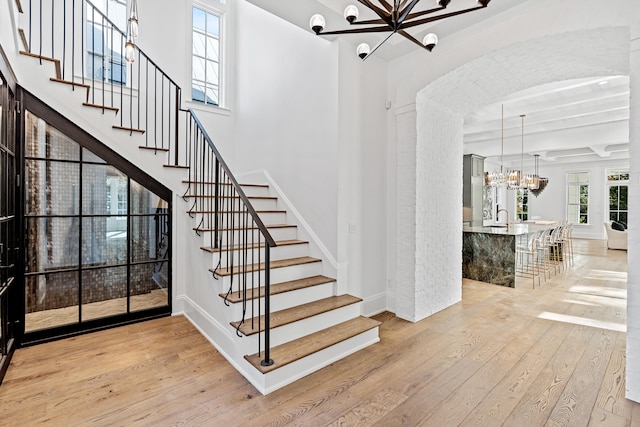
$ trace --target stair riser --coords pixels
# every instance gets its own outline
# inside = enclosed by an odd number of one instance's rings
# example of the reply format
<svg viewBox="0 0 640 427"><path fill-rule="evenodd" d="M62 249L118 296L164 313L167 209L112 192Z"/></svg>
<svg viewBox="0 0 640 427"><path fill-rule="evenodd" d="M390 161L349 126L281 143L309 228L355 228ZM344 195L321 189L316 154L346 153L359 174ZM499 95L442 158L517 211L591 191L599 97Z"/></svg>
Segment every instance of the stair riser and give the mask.
<svg viewBox="0 0 640 427"><path fill-rule="evenodd" d="M277 210L277 199L269 199L253 198L249 200L255 210ZM196 210L214 210L215 208L214 198L198 198L197 201ZM224 210L230 210L233 202L233 210L239 210L238 201L226 199L227 200L221 200L219 204L219 209ZM188 198L186 202L188 203L187 208L190 208L197 200L193 198Z"/></svg>
<svg viewBox="0 0 640 427"><path fill-rule="evenodd" d="M257 379L260 379L264 385L264 393L269 393L307 375L320 369L345 357L380 341L378 327L376 327L315 353L268 373L262 377L248 362L244 362L249 366L247 370L253 368Z"/></svg>
<svg viewBox="0 0 640 427"><path fill-rule="evenodd" d="M270 277L271 279L271 283L277 283L291 281L322 274L322 263L320 262L311 263L298 265L280 268L272 269ZM224 292L229 288L231 280L231 276L226 276L224 277L220 277L218 281L222 287L218 292ZM260 284L258 284L258 271L253 274L255 285L257 287L264 285L264 271L260 271ZM234 290L236 290L239 283L240 283L239 276L241 275L236 274L234 280ZM251 281L248 277L248 286L251 287Z"/></svg>
<svg viewBox="0 0 640 427"><path fill-rule="evenodd" d="M248 221L248 225L252 225L251 215L247 215L246 219L244 214L224 214L224 220L219 225L225 228L231 227L233 224L233 228L237 227L241 227ZM263 213L258 213L260 218L265 225L271 225L286 224L286 212L261 212ZM195 226L198 226L202 221L205 227L213 228L214 224L213 218L214 214L206 215L199 213L191 213L195 220Z"/></svg>
<svg viewBox="0 0 640 427"><path fill-rule="evenodd" d="M334 295L334 282L324 284L310 287L280 294L272 295L271 300L271 311L274 312L282 310L321 299L330 297ZM261 315L264 314L264 299L262 298L252 303L256 305L253 308L250 300L246 318L250 318L258 315L258 308ZM229 321L236 321L242 318L242 303L230 304L229 317Z"/></svg>
<svg viewBox="0 0 640 427"><path fill-rule="evenodd" d="M330 327L354 318L360 315L360 303L356 303L314 316L272 329L270 334L271 346L274 347L299 338ZM244 351L244 354L252 354L257 352L258 344L258 333L247 337L243 337L239 340L240 351Z"/></svg>
<svg viewBox="0 0 640 427"><path fill-rule="evenodd" d="M269 187L240 186L247 197L266 197L270 196ZM185 183L185 192L189 190L187 194L192 195L205 193L210 195L214 190L212 189L213 185L211 184L204 184L204 189L202 184L194 184L189 188Z"/></svg>
<svg viewBox="0 0 640 427"><path fill-rule="evenodd" d="M264 242L264 238L259 230L237 230L233 231L225 231L221 232L222 236L222 245L226 246L230 241L237 242L241 239L256 242ZM275 241L290 240L296 239L297 235L297 231L296 227L284 227L280 228L268 228L269 233ZM199 232L203 240L203 246L209 247L213 246L214 233L207 231L205 232Z"/></svg>
<svg viewBox="0 0 640 427"><path fill-rule="evenodd" d="M232 251L224 251L221 253L211 253L212 262L210 268L215 268L219 262L224 269L232 263L238 264L246 259L251 264L259 262L264 262L265 258L265 247L259 249L247 250L246 254L240 249ZM306 242L305 244L287 245L274 247L270 249L270 255L272 261L308 256L309 252L309 246Z"/></svg>

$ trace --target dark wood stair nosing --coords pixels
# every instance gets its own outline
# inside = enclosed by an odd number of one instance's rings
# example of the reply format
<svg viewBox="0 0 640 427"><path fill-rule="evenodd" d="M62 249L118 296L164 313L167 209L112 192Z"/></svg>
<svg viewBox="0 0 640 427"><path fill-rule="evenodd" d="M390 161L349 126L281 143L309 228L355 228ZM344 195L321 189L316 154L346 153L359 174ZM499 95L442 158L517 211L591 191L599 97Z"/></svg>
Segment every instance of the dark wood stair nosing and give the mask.
<svg viewBox="0 0 640 427"><path fill-rule="evenodd" d="M270 317L271 321L271 329L273 329L326 313L341 308L361 302L363 299L347 294L338 296L334 296L314 301L271 313ZM238 331L245 336L250 336L258 333L264 331L264 315L247 319L240 327ZM229 322L236 329L241 321ZM252 324L258 326L258 328L251 327Z"/></svg>
<svg viewBox="0 0 640 427"><path fill-rule="evenodd" d="M168 148L157 147L139 146L139 149L155 151L168 152L171 150Z"/></svg>
<svg viewBox="0 0 640 427"><path fill-rule="evenodd" d="M271 296L322 285L334 282L337 280L336 279L321 275L318 275L290 281L271 284L270 289ZM231 304L242 303L242 295L238 292L233 292L228 295L225 293L220 293L219 296L226 299ZM264 292L265 286L257 288L256 287L254 292L247 292L247 300L262 299L264 296Z"/></svg>
<svg viewBox="0 0 640 427"><path fill-rule="evenodd" d="M268 373L326 349L360 335L380 326L382 322L362 316L357 317L297 339L271 348L270 358L274 360L274 364L269 366L262 366L260 362L264 357L263 353L259 353L244 356L245 360L257 369L263 374Z"/></svg>
<svg viewBox="0 0 640 427"><path fill-rule="evenodd" d="M191 184L202 185L200 184L209 185L214 185L217 183L215 182L209 182L195 181L183 180L182 183L187 184ZM242 187L252 187L269 188L269 184L238 184ZM229 186L233 184L229 183L219 183L219 184L225 186Z"/></svg>
<svg viewBox="0 0 640 427"><path fill-rule="evenodd" d="M247 196L248 199L261 200L273 200L277 201L279 197L273 196ZM208 198L206 199L212 198L216 198L216 196L214 195L186 195L183 197L188 198L194 198L201 199ZM224 199L238 199L241 197L237 196L219 196L219 198Z"/></svg>
<svg viewBox="0 0 640 427"><path fill-rule="evenodd" d="M104 105L95 104L87 102L83 102L83 106L89 107L106 110L113 111L117 114L119 112L119 108L110 106Z"/></svg>
<svg viewBox="0 0 640 427"><path fill-rule="evenodd" d="M140 133L140 134L144 134L145 132L145 130L141 129L115 125L112 126L113 129L126 131Z"/></svg>
<svg viewBox="0 0 640 427"><path fill-rule="evenodd" d="M269 213L282 214L282 213L286 214L288 212L285 210L256 210L256 213L260 214L263 213ZM188 211L185 213L192 214L213 214L217 213L213 210L195 210L193 211ZM241 214L248 213L248 211L219 211L218 214Z"/></svg>
<svg viewBox="0 0 640 427"><path fill-rule="evenodd" d="M273 261L272 260L270 270L289 267L300 265L311 264L323 261L321 259L305 256L306 257L300 257ZM218 276L225 277L241 273L242 271L236 266L233 271L229 272L228 268L221 269L216 271L216 269L209 269L210 272ZM259 264L252 264L248 266L247 272L262 271L264 270L264 262Z"/></svg>
<svg viewBox="0 0 640 427"><path fill-rule="evenodd" d="M19 51L20 54L34 58L51 62L53 62L55 67L56 77L57 79L61 79L62 77L60 60L58 59L48 57L30 52L31 51Z"/></svg>
<svg viewBox="0 0 640 427"><path fill-rule="evenodd" d="M72 81L52 77L51 76L50 81L67 85L74 87L76 87L76 86L80 88L85 89L86 92L85 97L85 102L88 102L89 98L90 89L91 87L89 85Z"/></svg>
<svg viewBox="0 0 640 427"><path fill-rule="evenodd" d="M220 248L204 247L199 248L205 252L214 253L243 250L245 249L243 246L237 245L232 247L228 247L228 246ZM282 240L276 241L276 247L280 247L300 245L308 244L310 242L294 239L289 239L287 240ZM251 245L247 245L247 250L256 249L261 249L265 247L264 241L259 243L255 243Z"/></svg>
<svg viewBox="0 0 640 427"><path fill-rule="evenodd" d="M273 224L264 226L268 229L276 229L293 228L297 228L297 225L293 224ZM220 232L237 231L242 231L259 230L259 227L242 227L238 228L234 228L232 229L228 228L220 229ZM199 232L213 232L216 230L213 228L201 228L193 227L193 230Z"/></svg>

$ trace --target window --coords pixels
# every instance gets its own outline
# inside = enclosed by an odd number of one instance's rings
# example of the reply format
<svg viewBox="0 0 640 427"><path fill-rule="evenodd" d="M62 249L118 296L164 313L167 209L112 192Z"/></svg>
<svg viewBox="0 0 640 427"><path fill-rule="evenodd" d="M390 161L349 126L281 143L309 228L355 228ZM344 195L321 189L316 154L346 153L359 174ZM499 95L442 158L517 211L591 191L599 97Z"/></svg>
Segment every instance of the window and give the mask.
<svg viewBox="0 0 640 427"><path fill-rule="evenodd" d="M211 105L219 106L220 102L221 37L221 25L223 12L221 8L213 12L194 6L192 10L192 100Z"/></svg>
<svg viewBox="0 0 640 427"><path fill-rule="evenodd" d="M126 62L124 58L124 45L126 40L119 32L112 30L107 18L123 31L126 27L126 0L103 0L94 2L95 7L87 6L86 12L87 26L86 49L87 49L86 66L87 77L100 81L105 80L110 82L126 84Z"/></svg>
<svg viewBox="0 0 640 427"><path fill-rule="evenodd" d="M520 221L524 221L528 220L528 189L518 189L516 195L516 207L517 217Z"/></svg>
<svg viewBox="0 0 640 427"><path fill-rule="evenodd" d="M607 182L609 201L609 220L614 221L622 222L626 224L628 221L628 193L629 169L620 169L618 170L607 170Z"/></svg>
<svg viewBox="0 0 640 427"><path fill-rule="evenodd" d="M567 192L568 196L567 219L569 223L578 224L588 224L589 222L588 210L589 200L589 172L576 172L567 174Z"/></svg>

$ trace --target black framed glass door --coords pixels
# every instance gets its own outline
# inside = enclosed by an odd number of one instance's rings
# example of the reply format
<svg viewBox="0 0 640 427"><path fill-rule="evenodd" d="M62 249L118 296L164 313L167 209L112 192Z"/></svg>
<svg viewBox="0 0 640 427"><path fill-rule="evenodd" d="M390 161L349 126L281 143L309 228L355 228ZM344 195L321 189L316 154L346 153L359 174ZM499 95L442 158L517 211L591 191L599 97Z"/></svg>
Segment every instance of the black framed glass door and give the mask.
<svg viewBox="0 0 640 427"><path fill-rule="evenodd" d="M20 344L34 344L76 334L171 314L170 252L171 226L171 191L47 106L26 91L20 91L24 123L23 154L23 201L24 291L22 295L24 311L24 333Z"/></svg>
<svg viewBox="0 0 640 427"><path fill-rule="evenodd" d="M16 160L16 130L17 120L15 96L0 72L0 384L4 377L16 344L16 326L19 315L15 305L17 285L16 268L19 241L18 236L16 190L17 177Z"/></svg>

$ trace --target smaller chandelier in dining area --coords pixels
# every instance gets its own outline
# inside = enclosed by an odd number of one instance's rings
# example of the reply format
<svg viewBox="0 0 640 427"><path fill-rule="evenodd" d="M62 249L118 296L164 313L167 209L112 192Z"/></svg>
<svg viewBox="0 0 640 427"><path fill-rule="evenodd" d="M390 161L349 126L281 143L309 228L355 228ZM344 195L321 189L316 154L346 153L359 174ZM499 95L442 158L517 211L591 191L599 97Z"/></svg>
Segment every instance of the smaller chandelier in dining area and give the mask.
<svg viewBox="0 0 640 427"><path fill-rule="evenodd" d="M356 49L356 53L364 61L394 34L399 34L427 51L431 52L438 43L437 34L429 33L420 41L406 30L422 25L485 8L491 0L477 0L477 6L438 15L433 15L439 12L444 11L452 0L437 0L435 6L420 10L418 6L421 0L357 0L372 11L378 18L373 19L359 20L360 14L359 9L354 5L348 5L344 11L344 17L350 26L357 26L357 28L333 31L324 31L326 23L325 18L319 14L313 15L310 20L310 27L318 35L330 35L376 33L387 33L373 49L367 43L360 43Z"/></svg>

